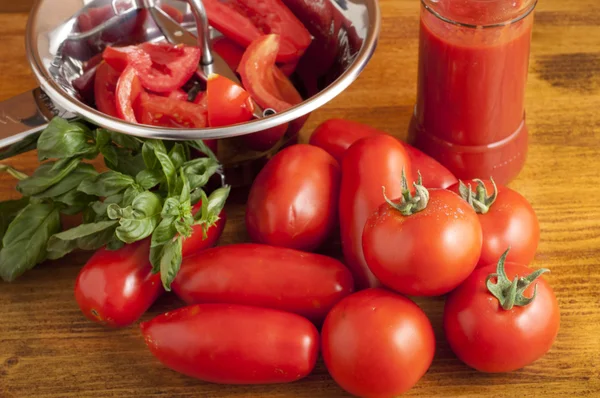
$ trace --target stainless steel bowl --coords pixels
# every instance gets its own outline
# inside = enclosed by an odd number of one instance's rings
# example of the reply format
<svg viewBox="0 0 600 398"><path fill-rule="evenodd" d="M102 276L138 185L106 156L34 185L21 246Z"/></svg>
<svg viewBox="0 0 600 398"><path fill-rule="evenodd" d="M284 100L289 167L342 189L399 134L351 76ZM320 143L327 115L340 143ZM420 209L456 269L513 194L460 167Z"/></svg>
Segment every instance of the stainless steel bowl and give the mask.
<svg viewBox="0 0 600 398"><path fill-rule="evenodd" d="M323 21L306 21L307 15L297 15L307 26L315 39L298 67L305 72L298 72L292 79L305 99L302 103L284 112L245 123L221 128L189 129L175 129L133 124L108 116L85 104L73 86L73 81L82 75L84 63L102 52L106 45L121 45L165 39L152 18L146 18L140 26L140 14L150 0L144 0L144 6L139 5L140 0L93 0L38 0L32 8L27 28L26 40L28 60L41 87L0 103L0 132L0 148L6 157L32 145L33 138L55 114L69 118L80 117L100 126L116 131L141 137L177 140L228 138L260 131L302 118L338 95L354 81L367 64L375 50L380 28L380 10L377 0L325 0L333 6L334 18L330 23L339 27L328 48L332 50L330 64L322 65L325 58L318 53L326 44L315 35ZM73 40L79 30L77 17L92 9L103 8L122 19L99 34L85 40ZM192 32L196 32L195 20L186 3L179 0L161 0L163 4L178 8L185 16L182 26ZM218 32L211 30L211 36L219 36Z"/></svg>

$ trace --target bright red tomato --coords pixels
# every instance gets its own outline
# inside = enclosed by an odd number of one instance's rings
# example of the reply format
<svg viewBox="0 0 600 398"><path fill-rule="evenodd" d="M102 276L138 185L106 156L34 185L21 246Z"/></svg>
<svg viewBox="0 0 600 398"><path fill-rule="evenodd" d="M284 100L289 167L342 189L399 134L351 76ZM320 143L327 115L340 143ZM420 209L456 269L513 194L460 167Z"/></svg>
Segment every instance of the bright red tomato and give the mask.
<svg viewBox="0 0 600 398"><path fill-rule="evenodd" d="M204 1L210 24L223 34L243 47L247 47L255 40L265 34L279 34L282 38L281 46L278 50L277 57L278 62L289 62L300 58L311 43L311 36L304 26L280 0L232 0L228 1L214 0L206 0Z"/></svg>
<svg viewBox="0 0 600 398"><path fill-rule="evenodd" d="M435 339L432 327L425 313L409 299L382 289L368 289L345 298L335 306L326 319L322 331L322 349L324 361L331 376L343 389L356 396L367 398L385 398L396 397L412 388L426 372L432 363L435 349Z"/></svg>
<svg viewBox="0 0 600 398"><path fill-rule="evenodd" d="M187 101L188 99L188 94L184 91L181 89L177 89L167 94L167 97L173 99L181 101Z"/></svg>
<svg viewBox="0 0 600 398"><path fill-rule="evenodd" d="M215 52L221 56L232 70L236 71L238 68L244 53L245 48L239 45L227 37L221 36L222 37L215 38L212 43L212 47Z"/></svg>
<svg viewBox="0 0 600 398"><path fill-rule="evenodd" d="M197 70L200 59L200 51L197 47L183 46L176 46L166 43L142 43L139 48L149 54L151 61L151 67L147 70L145 66L132 65L138 69L140 79L144 87L152 92L162 93L174 91L184 85Z"/></svg>
<svg viewBox="0 0 600 398"><path fill-rule="evenodd" d="M292 382L306 377L313 369L318 355L319 335L314 325L298 315L270 309L224 304L197 304L169 312L140 325L147 345L152 353L156 357L166 366L178 372L204 381L223 384L267 384Z"/></svg>
<svg viewBox="0 0 600 398"><path fill-rule="evenodd" d="M307 251L311 251L319 247L331 233L336 224L340 179L340 168L336 160L320 148L301 144L291 146L276 154L259 173L251 187L246 209L246 227L251 239L255 242Z"/></svg>
<svg viewBox="0 0 600 398"><path fill-rule="evenodd" d="M143 50L138 46L114 47L105 47L105 49L102 54L102 59L117 71L122 72L128 67L126 66L135 65L137 71L147 71L151 68L152 62L149 54Z"/></svg>
<svg viewBox="0 0 600 398"><path fill-rule="evenodd" d="M98 65L96 72L94 84L94 96L97 110L109 116L118 117L116 106L116 102L115 93L117 84L120 74L104 61Z"/></svg>
<svg viewBox="0 0 600 398"><path fill-rule="evenodd" d="M310 144L323 148L340 162L346 151L353 143L362 138L385 133L368 125L352 121L341 119L330 119L318 126L310 137ZM408 144L401 142L405 149L410 159L412 166L412 173L409 181L418 181L418 173L420 172L423 178L423 183L426 188L446 188L458 182L456 177L446 168L434 159Z"/></svg>
<svg viewBox="0 0 600 398"><path fill-rule="evenodd" d="M503 271L498 270L495 264L479 268L462 284L447 297L444 310L444 327L446 338L455 354L466 364L480 371L489 372L508 372L523 368L541 357L550 349L558 333L560 320L559 307L555 296L551 288L544 279L523 280L534 271L523 265L508 262L504 266L506 274L498 287L499 277L493 277L490 281L504 299L505 306L486 287L487 280L490 275L502 275ZM518 304L509 309L510 284L513 278L520 278L517 290L524 288L522 292L513 292ZM530 283L527 288L525 282ZM532 298L531 302L524 304Z"/></svg>
<svg viewBox="0 0 600 398"><path fill-rule="evenodd" d="M123 72L119 78L116 89L116 103L117 113L120 118L128 122L137 123L137 119L133 107L134 102L138 99L143 90L140 80L135 69L131 66L128 66Z"/></svg>
<svg viewBox="0 0 600 398"><path fill-rule="evenodd" d="M388 195L394 197L402 195L400 180L404 168L410 174L411 166L406 152L399 141L388 135L377 135L359 140L349 148L347 153L342 162L342 175L339 205L339 210L341 241L346 264L353 273L358 288L363 288L380 286L380 283L369 269L364 257L362 242L363 230L368 217L383 203L382 186L384 186Z"/></svg>
<svg viewBox="0 0 600 398"><path fill-rule="evenodd" d="M150 240L145 240L127 245L117 251L110 251L103 248L97 251L81 270L76 280L75 289L75 298L81 310L88 319L112 327L125 327L138 320L164 291L159 274L152 274L152 267L149 260Z"/></svg>
<svg viewBox="0 0 600 398"><path fill-rule="evenodd" d="M183 241L182 250L182 257L185 258L204 250L215 246L225 227L227 218L224 209L219 215L219 219L215 224L207 230L206 238L204 238L202 225L197 225L193 226L193 231L192 235ZM202 203L199 202L193 207L192 212L194 215L201 209Z"/></svg>
<svg viewBox="0 0 600 398"><path fill-rule="evenodd" d="M483 230L483 242L482 251L478 266L493 264L509 246L510 248L507 260L528 266L533 260L540 238L540 228L535 212L527 200L517 192L505 186L497 186L497 191L494 196L495 187L490 180L482 181L482 186L478 181L473 180L464 182L467 186L471 185L474 199L485 206L475 206ZM447 188L461 195L459 183ZM467 199L467 194L462 199Z"/></svg>
<svg viewBox="0 0 600 398"><path fill-rule="evenodd" d="M427 196L418 190L415 197L401 204L399 200L394 200L394 206L384 203L370 216L365 225L362 241L365 259L370 269L383 284L403 294L415 296L438 296L447 293L455 288L469 276L478 262L482 245L482 231L477 215L473 209L457 195L449 191L441 189L430 189ZM406 208L409 213L403 215L399 208Z"/></svg>
<svg viewBox="0 0 600 398"><path fill-rule="evenodd" d="M254 104L248 92L238 85L224 76L214 74L208 77L206 96L208 108L208 123L210 127L226 126L245 122L253 118Z"/></svg>
<svg viewBox="0 0 600 398"><path fill-rule="evenodd" d="M206 127L206 111L204 107L193 103L160 96L143 92L139 98L139 106L137 111L138 119L142 124L170 127L193 128L201 128Z"/></svg>
<svg viewBox="0 0 600 398"><path fill-rule="evenodd" d="M174 293L188 304L203 303L220 303L239 304L276 309L301 315L317 323L321 323L331 308L339 301L353 291L353 279L348 269L339 261L325 256L300 252L295 250L265 245L251 244L237 244L210 249L185 259L172 286Z"/></svg>

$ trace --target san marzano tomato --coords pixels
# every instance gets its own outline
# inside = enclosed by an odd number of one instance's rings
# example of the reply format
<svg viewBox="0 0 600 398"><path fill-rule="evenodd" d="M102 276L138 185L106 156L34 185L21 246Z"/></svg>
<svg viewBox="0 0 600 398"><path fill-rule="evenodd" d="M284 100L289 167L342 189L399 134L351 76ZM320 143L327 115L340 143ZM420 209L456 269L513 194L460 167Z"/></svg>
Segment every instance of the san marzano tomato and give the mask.
<svg viewBox="0 0 600 398"><path fill-rule="evenodd" d="M385 398L396 397L410 389L426 372L431 365L435 349L435 340L432 327L425 313L409 299L382 289L367 289L344 299L334 307L327 317L322 330L322 349L324 361L331 376L343 389L356 396L366 398Z"/></svg>
<svg viewBox="0 0 600 398"><path fill-rule="evenodd" d="M117 251L110 251L104 248L97 251L80 271L75 284L75 298L80 308L86 317L93 321L113 327L125 327L138 320L164 291L159 274L152 274L152 267L149 260L150 240L146 240L127 245Z"/></svg>
<svg viewBox="0 0 600 398"><path fill-rule="evenodd" d="M147 345L152 353L166 366L176 371L205 381L224 384L267 384L293 382L307 376L313 369L318 355L319 337L317 330L309 321L297 315L270 309L224 304L197 304L161 315L148 322L142 323L141 328Z"/></svg>
<svg viewBox="0 0 600 398"><path fill-rule="evenodd" d="M505 262L506 252L498 263L477 269L467 280L448 296L444 310L444 328L447 340L455 354L468 365L480 371L489 372L510 372L524 367L543 356L551 347L559 331L560 315L557 300L551 288L540 275L549 270L543 269L535 271L523 265Z"/></svg>

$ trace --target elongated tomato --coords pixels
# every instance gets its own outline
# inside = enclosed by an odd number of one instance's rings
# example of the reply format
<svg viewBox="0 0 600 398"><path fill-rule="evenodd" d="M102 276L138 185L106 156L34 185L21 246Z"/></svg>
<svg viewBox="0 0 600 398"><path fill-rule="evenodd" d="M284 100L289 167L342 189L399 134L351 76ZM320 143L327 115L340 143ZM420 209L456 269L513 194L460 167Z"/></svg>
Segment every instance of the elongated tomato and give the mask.
<svg viewBox="0 0 600 398"><path fill-rule="evenodd" d="M256 242L308 251L318 248L331 233L336 224L340 177L340 168L336 160L323 150L313 146L300 144L288 147L273 157L261 171L254 182L249 195L246 210L246 227L252 240Z"/></svg>
<svg viewBox="0 0 600 398"><path fill-rule="evenodd" d="M183 241L182 250L182 257L184 258L198 253L199 252L212 247L216 244L222 233L225 227L227 218L224 210L222 210L219 215L219 220L211 227L206 231L206 237L204 237L202 229L203 229L202 225L194 225L192 235ZM199 202L193 207L192 212L194 215L201 209L202 203Z"/></svg>
<svg viewBox="0 0 600 398"><path fill-rule="evenodd" d="M223 384L268 384L292 382L307 376L313 369L318 355L319 337L316 328L307 320L297 315L269 309L225 304L197 304L161 315L148 322L142 323L141 327L146 343L153 355L168 367L178 372L204 381Z"/></svg>
<svg viewBox="0 0 600 398"><path fill-rule="evenodd" d="M188 304L199 303L221 303L242 304L277 309L298 314L317 322L322 321L330 309L339 301L353 291L353 280L350 272L343 264L336 260L325 256L300 252L295 250L255 244L237 244L209 249L197 255L185 258L178 274L172 286L174 292Z"/></svg>
<svg viewBox="0 0 600 398"><path fill-rule="evenodd" d="M142 316L164 290L162 286L159 274L152 274L152 267L149 260L150 240L146 239L126 246L116 251L110 251L104 248L97 251L81 270L77 278L75 288L75 298L84 315L90 320L113 327L122 327L130 325Z"/></svg>
<svg viewBox="0 0 600 398"><path fill-rule="evenodd" d="M382 187L386 188L387 196L396 197L402 195L401 178L403 169L410 174L411 166L406 151L398 141L389 135L377 135L359 140L349 148L342 162L342 175L339 206L341 241L346 264L353 273L357 288L376 287L381 284L368 268L363 254L362 241L363 229L368 218L383 202Z"/></svg>

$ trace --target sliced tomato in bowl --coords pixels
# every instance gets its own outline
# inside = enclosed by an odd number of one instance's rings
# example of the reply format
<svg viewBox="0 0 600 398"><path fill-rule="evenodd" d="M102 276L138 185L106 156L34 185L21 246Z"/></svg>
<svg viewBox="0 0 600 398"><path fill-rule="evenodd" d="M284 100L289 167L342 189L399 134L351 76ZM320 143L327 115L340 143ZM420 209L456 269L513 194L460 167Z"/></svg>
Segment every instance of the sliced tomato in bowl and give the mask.
<svg viewBox="0 0 600 398"><path fill-rule="evenodd" d="M212 127L226 126L244 122L252 119L254 108L254 104L249 93L240 86L227 78L213 73L208 79L206 97L208 108L208 124Z"/></svg>
<svg viewBox="0 0 600 398"><path fill-rule="evenodd" d="M116 102L115 93L117 84L119 79L120 73L105 62L101 62L97 67L94 85L94 97L97 109L101 112L110 116L118 117L116 106Z"/></svg>
<svg viewBox="0 0 600 398"><path fill-rule="evenodd" d="M116 89L116 105L117 115L122 119L129 122L137 123L137 119L133 107L134 103L143 91L144 91L140 80L134 67L128 66L123 72L119 78Z"/></svg>
<svg viewBox="0 0 600 398"><path fill-rule="evenodd" d="M182 101L187 101L188 99L188 95L185 91L181 89L177 89L167 94L166 97Z"/></svg>
<svg viewBox="0 0 600 398"><path fill-rule="evenodd" d="M220 36L222 37L215 38L212 43L212 47L215 52L221 56L232 70L237 70L244 54L245 48L241 46L234 41L224 36Z"/></svg>
<svg viewBox="0 0 600 398"><path fill-rule="evenodd" d="M203 128L207 126L206 108L194 103L143 92L140 96L137 108L138 121L143 124L176 128Z"/></svg>
<svg viewBox="0 0 600 398"><path fill-rule="evenodd" d="M138 66L134 65L138 70L140 79L144 87L149 90L158 93L171 92L182 87L187 82L197 69L201 54L199 48L188 46L176 46L166 43L142 43L139 48L149 54L151 61L151 65L148 69L143 65Z"/></svg>

